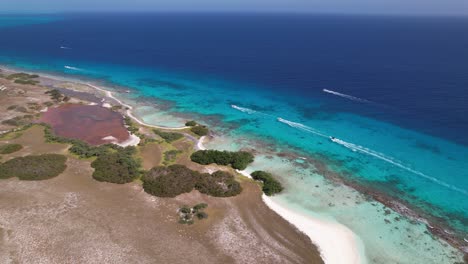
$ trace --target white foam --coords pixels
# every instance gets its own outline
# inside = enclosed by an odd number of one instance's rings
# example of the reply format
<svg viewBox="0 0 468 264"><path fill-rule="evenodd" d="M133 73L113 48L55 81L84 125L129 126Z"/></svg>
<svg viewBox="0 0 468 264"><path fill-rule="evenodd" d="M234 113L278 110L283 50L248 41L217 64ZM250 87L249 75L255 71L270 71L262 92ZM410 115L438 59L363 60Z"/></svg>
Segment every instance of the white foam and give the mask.
<svg viewBox="0 0 468 264"><path fill-rule="evenodd" d="M307 132L312 133L316 135L324 137L329 137L319 131L312 128L303 124L287 120L280 117L276 119L282 123L284 123L294 128L296 128Z"/></svg>
<svg viewBox="0 0 468 264"><path fill-rule="evenodd" d="M190 128L189 126L177 127L167 127L152 125L145 123L137 118L132 114L132 106L129 105L122 102L122 101L115 97L113 95L110 91L103 89L91 84L87 83L88 86L105 93L107 97L111 98L116 101L127 109L126 113L128 117L129 117L139 124L149 127L162 129L175 130L181 130L185 129Z"/></svg>
<svg viewBox="0 0 468 264"><path fill-rule="evenodd" d="M60 49L70 50L72 48L64 46L60 46Z"/></svg>
<svg viewBox="0 0 468 264"><path fill-rule="evenodd" d="M81 71L83 70L81 69L76 67L66 65L63 67L70 70Z"/></svg>
<svg viewBox="0 0 468 264"><path fill-rule="evenodd" d="M235 105L231 105L232 108L248 114L253 114L257 113L257 111L247 108L242 107Z"/></svg>
<svg viewBox="0 0 468 264"><path fill-rule="evenodd" d="M354 101L364 103L369 103L371 102L365 99L360 98L353 96L341 93L331 90L325 89L321 90L326 93L332 94L340 97L348 99Z"/></svg>
<svg viewBox="0 0 468 264"><path fill-rule="evenodd" d="M468 195L468 192L455 186L449 184L438 179L425 174L421 172L408 167L404 165L399 161L382 153L373 150L368 148L351 143L335 138L332 141L347 148L351 150L369 155L387 162L424 178L435 183L463 194Z"/></svg>

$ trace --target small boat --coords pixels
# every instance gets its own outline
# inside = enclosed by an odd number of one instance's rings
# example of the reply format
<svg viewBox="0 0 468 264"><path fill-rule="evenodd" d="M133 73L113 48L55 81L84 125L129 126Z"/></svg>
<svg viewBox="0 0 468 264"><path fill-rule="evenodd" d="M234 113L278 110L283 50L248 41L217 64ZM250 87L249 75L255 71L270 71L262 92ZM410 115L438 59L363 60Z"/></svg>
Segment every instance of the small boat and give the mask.
<svg viewBox="0 0 468 264"><path fill-rule="evenodd" d="M332 136L329 137L331 141L336 142L337 142L338 139Z"/></svg>

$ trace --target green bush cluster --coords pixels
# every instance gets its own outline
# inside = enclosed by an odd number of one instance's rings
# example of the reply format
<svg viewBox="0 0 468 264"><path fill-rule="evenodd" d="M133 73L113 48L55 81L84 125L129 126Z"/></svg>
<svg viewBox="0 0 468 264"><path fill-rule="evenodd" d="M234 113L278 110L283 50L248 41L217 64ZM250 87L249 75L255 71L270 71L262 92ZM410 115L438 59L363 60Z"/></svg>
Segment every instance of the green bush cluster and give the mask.
<svg viewBox="0 0 468 264"><path fill-rule="evenodd" d="M10 154L20 150L24 147L23 146L19 144L5 144L7 145L0 146L0 154Z"/></svg>
<svg viewBox="0 0 468 264"><path fill-rule="evenodd" d="M133 134L137 133L139 130L139 129L133 122L130 117L126 116L124 118L124 123L127 127L128 131Z"/></svg>
<svg viewBox="0 0 468 264"><path fill-rule="evenodd" d="M165 132L160 130L154 129L153 132L157 135L161 137L163 139L168 143L170 143L180 139L184 136L183 135L179 133L169 132Z"/></svg>
<svg viewBox="0 0 468 264"><path fill-rule="evenodd" d="M98 146L92 146L87 143L77 139L66 138L54 135L50 126L47 124L41 123L45 128L44 130L46 142L52 142L68 144L73 145L69 149L70 153L77 155L81 158L89 158L98 156L109 152L109 150L117 150L122 148L114 144L106 144Z"/></svg>
<svg viewBox="0 0 468 264"><path fill-rule="evenodd" d="M140 175L140 170L139 172L140 165L138 161L132 158L136 151L135 147L129 147L125 148L121 148L114 152L106 152L98 156L96 160L91 163L91 165L95 170L93 174L93 178L99 181L121 184L127 183L132 181Z"/></svg>
<svg viewBox="0 0 468 264"><path fill-rule="evenodd" d="M204 165L206 165L214 163L220 165L231 165L234 169L243 170L251 163L254 161L254 157L251 153L243 151L235 152L226 151L210 150L201 150L194 152L191 156L191 161Z"/></svg>
<svg viewBox="0 0 468 264"><path fill-rule="evenodd" d="M2 121L2 125L3 124L14 126L24 126L30 124L34 118L34 116L32 115L24 115L22 116L17 116L13 118L5 120Z"/></svg>
<svg viewBox="0 0 468 264"><path fill-rule="evenodd" d="M146 192L153 195L161 197L175 197L183 193L191 192L194 188L205 194L217 197L223 197L234 196L238 194L242 191L240 184L236 181L232 175L226 172L216 172L210 175L206 173L204 174L194 171L182 165L170 165L172 166L165 167L161 166L153 168L142 177L143 187Z"/></svg>
<svg viewBox="0 0 468 264"><path fill-rule="evenodd" d="M20 73L15 73L8 75L6 78L11 80L16 79L32 79L37 78L40 76L35 74L34 74Z"/></svg>
<svg viewBox="0 0 468 264"><path fill-rule="evenodd" d="M163 164L166 165L170 163L175 161L177 157L178 153L179 154L183 152L179 150L171 150L164 152L164 160Z"/></svg>
<svg viewBox="0 0 468 264"><path fill-rule="evenodd" d="M210 195L216 197L227 197L234 196L241 193L242 189L239 182L235 181L234 177L230 173L222 171L218 171L211 174L202 174L195 186L196 189L202 193Z"/></svg>
<svg viewBox="0 0 468 264"><path fill-rule="evenodd" d="M38 78L39 76L34 74L32 75L25 73L15 73L7 76L6 78L10 80L14 80L15 83L22 84L26 84L35 85L39 83L39 81L32 79Z"/></svg>
<svg viewBox="0 0 468 264"><path fill-rule="evenodd" d="M200 203L191 208L187 206L184 206L179 209L179 223L183 224L187 224L190 225L194 223L194 217L195 217L199 220L205 219L208 218L208 214L203 211L208 205L205 203Z"/></svg>
<svg viewBox="0 0 468 264"><path fill-rule="evenodd" d="M64 101L68 101L69 99L69 98L63 95L59 90L55 89L44 92L47 94L49 94L50 98L56 102Z"/></svg>
<svg viewBox="0 0 468 264"><path fill-rule="evenodd" d="M30 156L20 157L9 160L4 163L0 164L0 179L4 179L13 177L17 177L21 180L43 180L52 178L57 176L61 173L67 168L65 163L67 159L65 156L57 154L44 154L42 155L34 156Z"/></svg>
<svg viewBox="0 0 468 264"><path fill-rule="evenodd" d="M195 125L197 126L193 126L190 130L195 134L199 136L204 136L208 135L209 131L209 129L205 126L199 125Z"/></svg>
<svg viewBox="0 0 468 264"><path fill-rule="evenodd" d="M185 124L185 126L196 126L197 124L197 122L192 120L191 121L187 121Z"/></svg>
<svg viewBox="0 0 468 264"><path fill-rule="evenodd" d="M262 171L256 171L252 173L251 174L252 178L256 180L262 181L263 183L262 189L265 194L269 196L273 195L280 192L284 189L279 181L276 180L270 173Z"/></svg>

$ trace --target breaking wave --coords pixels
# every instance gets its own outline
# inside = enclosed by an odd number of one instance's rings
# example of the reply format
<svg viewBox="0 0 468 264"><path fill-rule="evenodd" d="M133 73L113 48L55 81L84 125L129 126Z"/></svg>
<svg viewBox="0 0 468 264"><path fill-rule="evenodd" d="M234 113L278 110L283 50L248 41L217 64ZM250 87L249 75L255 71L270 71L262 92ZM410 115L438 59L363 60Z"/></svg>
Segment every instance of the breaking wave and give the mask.
<svg viewBox="0 0 468 264"><path fill-rule="evenodd" d="M332 90L325 89L321 90L326 93L331 94L344 98L354 101L364 103L371 103L371 101L353 96L345 94L340 93Z"/></svg>
<svg viewBox="0 0 468 264"><path fill-rule="evenodd" d="M349 149L355 152L358 152L369 155L394 165L400 168L410 172L426 179L440 185L458 192L468 195L468 192L465 190L452 185L418 171L408 167L404 165L399 161L382 153L373 150L368 148L351 143L336 138L332 138L332 141Z"/></svg>
<svg viewBox="0 0 468 264"><path fill-rule="evenodd" d="M303 124L287 120L279 117L277 120L282 123L289 125L291 127L299 129L307 132L312 133L316 135L324 137L329 137L319 131L312 128Z"/></svg>

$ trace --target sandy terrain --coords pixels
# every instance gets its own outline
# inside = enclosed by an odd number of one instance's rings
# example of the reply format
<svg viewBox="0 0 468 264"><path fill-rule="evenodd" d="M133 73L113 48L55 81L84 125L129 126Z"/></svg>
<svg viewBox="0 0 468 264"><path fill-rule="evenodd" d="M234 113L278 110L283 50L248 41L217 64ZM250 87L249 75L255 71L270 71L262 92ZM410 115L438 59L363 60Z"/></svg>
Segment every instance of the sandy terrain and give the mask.
<svg viewBox="0 0 468 264"><path fill-rule="evenodd" d="M98 182L91 178L92 171L89 160L79 160L68 155L67 168L63 174L51 180L31 182L10 179L0 180L0 263L269 263L322 263L317 251L308 238L271 210L262 202L260 190L256 184L245 179L242 184L244 189L241 195L231 198L215 198L200 194L196 191L170 199L157 198L146 194L138 183L120 185ZM3 156L2 161L15 156L48 152L66 153L66 145L43 143L41 127L34 127L23 132L23 136L7 141L31 146L17 153ZM179 224L176 210L183 205L193 205L205 201L209 206L206 211L210 217L191 226Z"/></svg>

